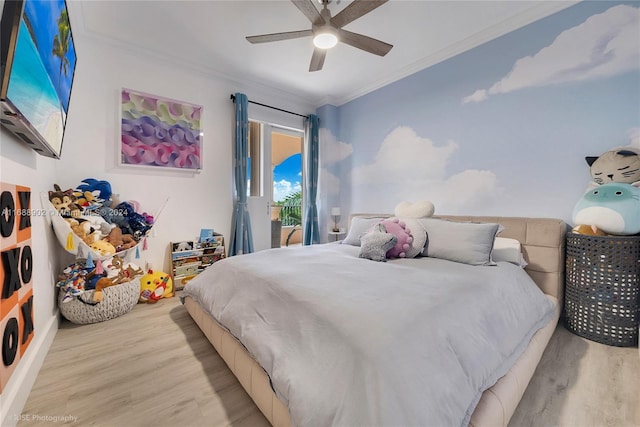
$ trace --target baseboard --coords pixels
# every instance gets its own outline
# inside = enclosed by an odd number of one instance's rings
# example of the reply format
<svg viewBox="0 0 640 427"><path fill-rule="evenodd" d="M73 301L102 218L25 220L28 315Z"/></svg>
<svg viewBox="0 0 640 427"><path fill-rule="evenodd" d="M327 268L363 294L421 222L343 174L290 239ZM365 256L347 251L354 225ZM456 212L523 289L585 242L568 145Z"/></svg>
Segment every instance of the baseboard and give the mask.
<svg viewBox="0 0 640 427"><path fill-rule="evenodd" d="M25 356L21 359L0 398L0 413L2 417L0 420L0 425L4 427L12 427L16 426L40 369L41 368L57 332L59 324L59 317L57 313L50 318L44 328L37 328L34 340L26 351Z"/></svg>

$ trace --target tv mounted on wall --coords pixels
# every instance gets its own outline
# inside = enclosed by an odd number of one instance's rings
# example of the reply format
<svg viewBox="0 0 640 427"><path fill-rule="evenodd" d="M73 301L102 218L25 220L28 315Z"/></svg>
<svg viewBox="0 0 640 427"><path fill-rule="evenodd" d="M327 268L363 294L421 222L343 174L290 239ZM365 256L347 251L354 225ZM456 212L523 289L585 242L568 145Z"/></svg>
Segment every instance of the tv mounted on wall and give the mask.
<svg viewBox="0 0 640 427"><path fill-rule="evenodd" d="M65 0L5 0L0 27L0 100L1 108L0 123L41 155L60 159L67 115L76 63L76 54Z"/></svg>

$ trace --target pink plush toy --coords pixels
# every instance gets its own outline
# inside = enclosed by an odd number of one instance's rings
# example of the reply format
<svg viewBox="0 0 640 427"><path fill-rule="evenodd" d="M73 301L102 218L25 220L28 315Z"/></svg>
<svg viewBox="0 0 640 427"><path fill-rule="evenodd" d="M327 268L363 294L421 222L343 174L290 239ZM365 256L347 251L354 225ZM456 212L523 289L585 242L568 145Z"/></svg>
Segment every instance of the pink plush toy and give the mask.
<svg viewBox="0 0 640 427"><path fill-rule="evenodd" d="M405 223L397 218L392 218L390 219L386 219L380 222L385 226L387 233L393 234L397 239L397 244L386 252L386 258L402 258L406 257L406 253L410 248L413 241L413 237L410 230L406 228Z"/></svg>

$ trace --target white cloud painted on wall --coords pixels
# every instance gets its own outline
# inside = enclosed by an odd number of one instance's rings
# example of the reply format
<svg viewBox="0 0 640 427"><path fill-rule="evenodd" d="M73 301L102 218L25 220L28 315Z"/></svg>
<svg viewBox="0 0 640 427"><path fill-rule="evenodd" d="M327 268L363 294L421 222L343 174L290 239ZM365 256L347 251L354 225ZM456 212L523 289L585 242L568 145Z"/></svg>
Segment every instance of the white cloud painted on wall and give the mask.
<svg viewBox="0 0 640 427"><path fill-rule="evenodd" d="M422 180L439 179L443 177L446 164L453 153L458 149L458 145L452 141L443 146L437 146L429 139L419 137L414 130L408 127L398 127L385 138L372 164L356 167L353 171L353 179L355 183L372 184L387 182L391 179L414 180Z"/></svg>
<svg viewBox="0 0 640 427"><path fill-rule="evenodd" d="M373 163L356 167L352 170L352 180L356 194L361 203L360 209L392 209L400 201L431 200L436 207L436 211L450 213L488 202L499 190L495 173L484 170L471 169L446 177L446 167L452 156L460 148L454 141L448 141L444 146L437 146L429 139L418 136L414 130L408 127L398 127L387 136L382 143Z"/></svg>
<svg viewBox="0 0 640 427"><path fill-rule="evenodd" d="M323 165L336 163L345 159L351 155L353 151L352 145L344 142L338 141L337 139L329 129L323 128L319 128L319 141L321 149L320 153Z"/></svg>
<svg viewBox="0 0 640 427"><path fill-rule="evenodd" d="M331 195L335 195L339 194L340 190L341 182L339 178L334 174L325 168L321 168L320 172L319 183L319 192L323 194Z"/></svg>
<svg viewBox="0 0 640 427"><path fill-rule="evenodd" d="M320 193L328 195L337 195L340 191L341 183L340 178L330 171L326 167L334 164L346 159L353 153L353 149L352 145L338 140L328 128L319 128L320 162L322 166L319 175L319 185Z"/></svg>
<svg viewBox="0 0 640 427"><path fill-rule="evenodd" d="M537 87L609 77L640 68L640 39L638 35L638 27L640 20L640 8L627 5L617 5L604 12L590 17L583 23L563 32L549 45L533 55L518 59L508 74L488 89L481 89L462 99L463 104L485 101L491 95L503 94L530 87Z"/></svg>

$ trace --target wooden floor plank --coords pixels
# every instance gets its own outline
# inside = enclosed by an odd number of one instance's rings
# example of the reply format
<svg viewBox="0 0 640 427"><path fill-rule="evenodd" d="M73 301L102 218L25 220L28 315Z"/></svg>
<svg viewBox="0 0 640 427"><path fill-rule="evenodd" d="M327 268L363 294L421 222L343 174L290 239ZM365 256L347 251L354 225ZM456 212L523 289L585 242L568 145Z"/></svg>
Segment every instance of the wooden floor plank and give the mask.
<svg viewBox="0 0 640 427"><path fill-rule="evenodd" d="M182 306L176 297L151 305L138 305L130 313L103 323L79 326L63 321L36 381L23 411L23 415L31 415L31 420L22 420L18 426L52 425L50 421L33 421L33 417L78 417L71 425L114 426L198 426L268 427L268 423ZM617 348L596 343L574 335L559 325L523 398L510 423L510 427L545 426L573 427L604 426L640 427L640 358L637 348Z"/></svg>

